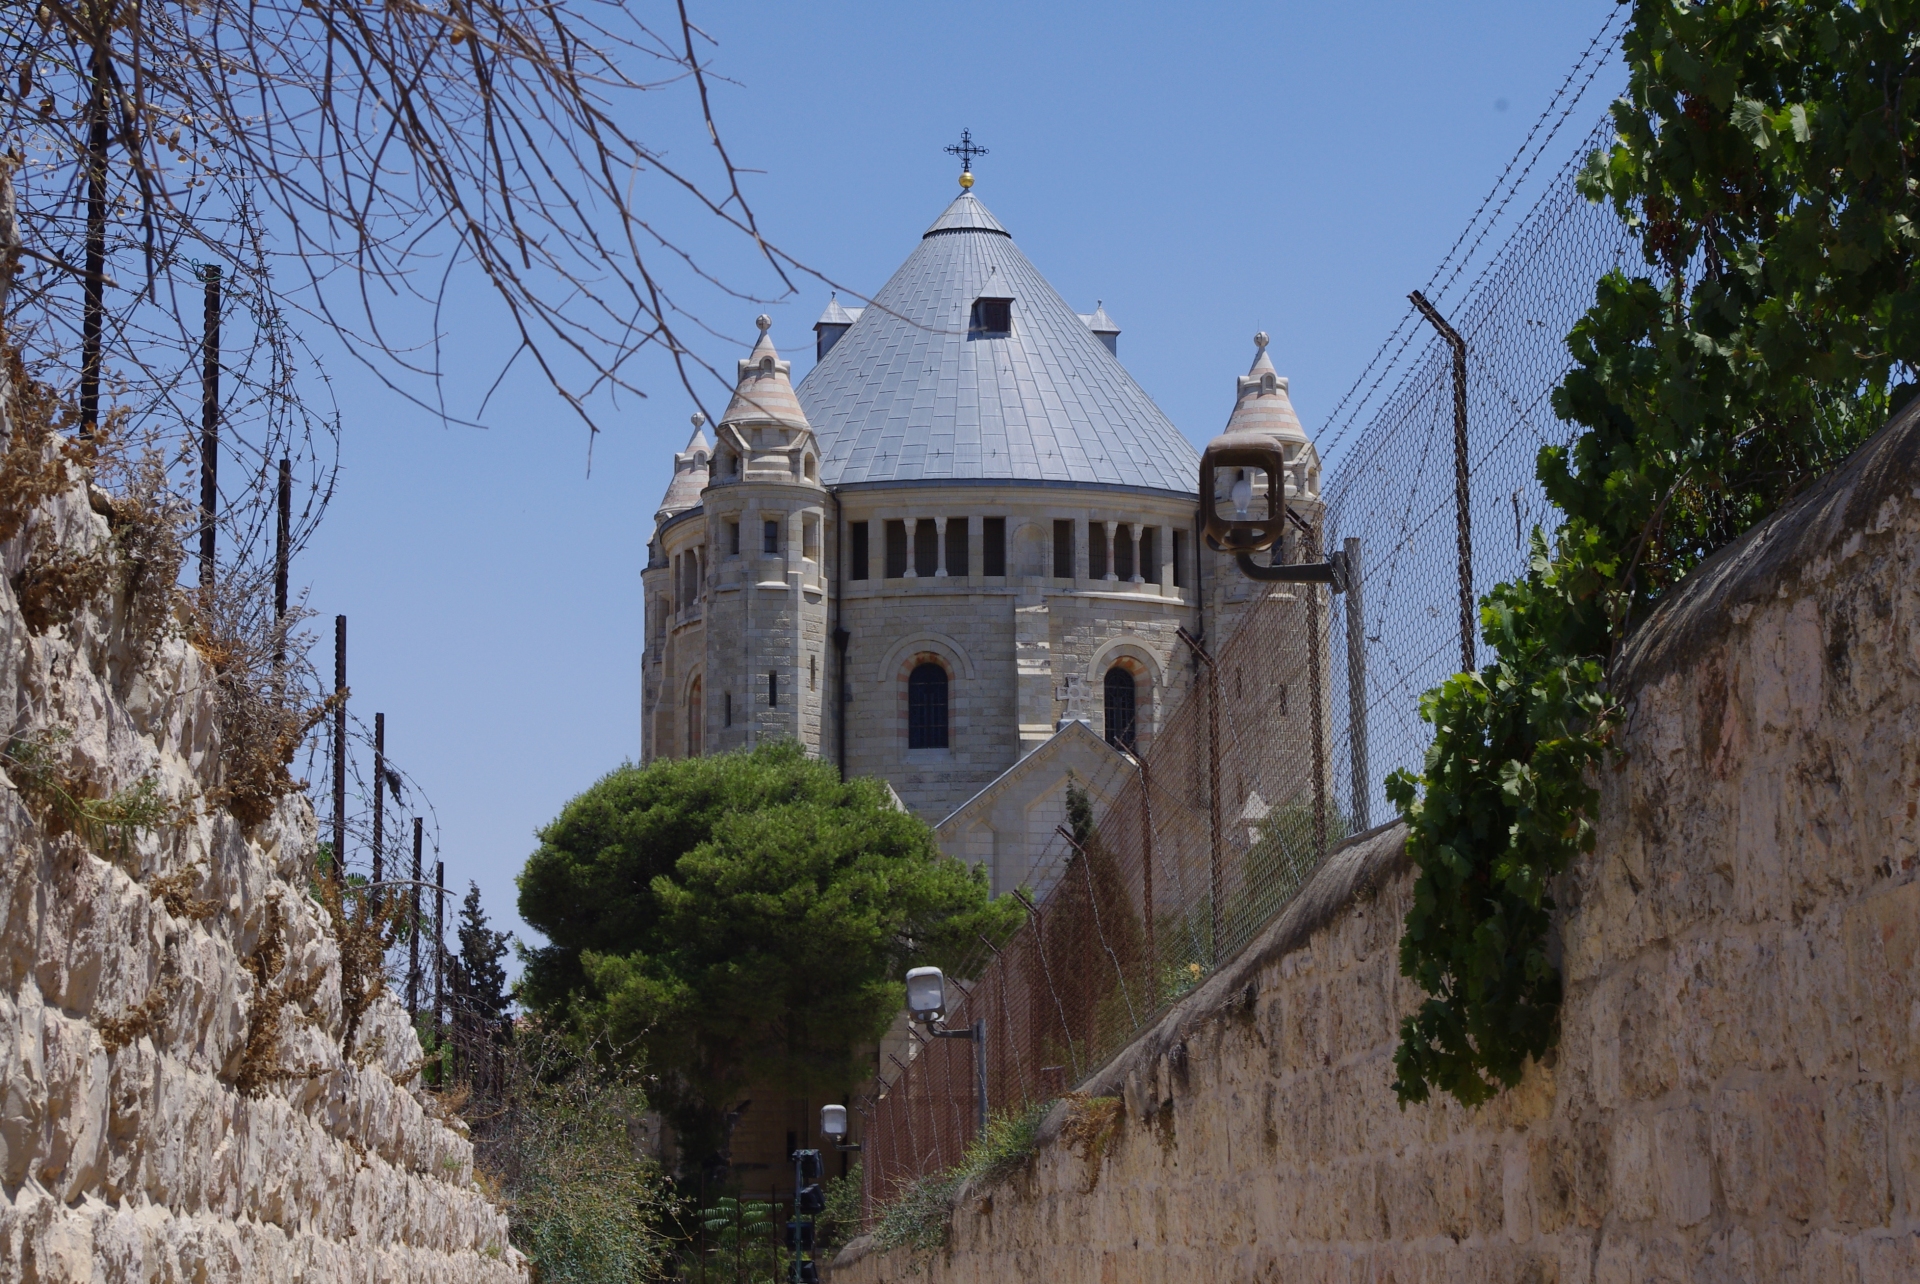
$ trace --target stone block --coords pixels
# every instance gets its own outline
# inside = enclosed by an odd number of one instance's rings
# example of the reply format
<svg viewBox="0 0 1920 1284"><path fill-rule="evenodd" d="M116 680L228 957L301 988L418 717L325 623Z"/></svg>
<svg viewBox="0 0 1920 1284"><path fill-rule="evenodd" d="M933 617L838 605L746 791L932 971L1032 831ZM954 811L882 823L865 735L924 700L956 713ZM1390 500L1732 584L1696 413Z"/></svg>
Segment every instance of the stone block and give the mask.
<svg viewBox="0 0 1920 1284"><path fill-rule="evenodd" d="M1889 1165L1888 1110L1883 1087L1877 1082L1860 1082L1833 1088L1826 1107L1828 1170L1828 1206L1836 1223L1870 1227L1884 1225L1893 1204Z"/></svg>
<svg viewBox="0 0 1920 1284"><path fill-rule="evenodd" d="M1851 1003L1860 1060L1864 1067L1879 1074L1912 1078L1920 1074L1920 882L1909 880L1872 894L1846 911L1843 928L1851 980Z"/></svg>

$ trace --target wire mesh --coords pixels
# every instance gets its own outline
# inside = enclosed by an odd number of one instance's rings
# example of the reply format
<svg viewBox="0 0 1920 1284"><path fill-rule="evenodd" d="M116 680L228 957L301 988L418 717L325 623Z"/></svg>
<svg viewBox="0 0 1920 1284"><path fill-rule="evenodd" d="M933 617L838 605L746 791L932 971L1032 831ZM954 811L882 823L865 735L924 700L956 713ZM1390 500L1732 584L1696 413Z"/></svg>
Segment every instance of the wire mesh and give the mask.
<svg viewBox="0 0 1920 1284"><path fill-rule="evenodd" d="M1013 1115L1082 1083L1275 919L1334 846L1391 815L1381 782L1394 767L1419 768L1432 732L1418 717L1419 697L1461 667L1461 599L1524 572L1531 529L1549 520L1533 467L1540 447L1567 439L1549 396L1570 364L1565 338L1605 272L1640 259L1628 228L1576 191L1578 167L1611 136L1604 121L1578 141L1557 171L1542 167L1539 197L1480 261L1453 264L1437 306L1466 344L1465 504L1457 472L1453 351L1431 325L1397 329L1358 384L1373 381L1336 433L1316 551L1348 554L1360 591L1336 593L1321 585L1255 585L1214 653L1184 637L1196 678L1138 757L1089 792L1108 800L1082 842L1063 828L1041 855L1029 922L997 949L984 941L949 1009L948 1028L982 1027L987 1107ZM911 1034L905 1057L890 1054L862 1111L868 1216L916 1181L960 1163L979 1121L973 1041ZM1470 535L1463 558L1458 528L1463 507ZM1524 164L1532 170L1552 131Z"/></svg>
<svg viewBox="0 0 1920 1284"><path fill-rule="evenodd" d="M1430 340L1412 355L1398 383L1331 469L1325 493L1328 545L1360 541L1366 769L1358 786L1349 767L1335 789L1347 814L1377 820L1390 815L1382 783L1392 769L1419 769L1432 732L1419 718L1419 696L1459 670L1461 651L1451 351L1429 327ZM1565 336L1593 300L1594 285L1607 271L1641 260L1630 230L1606 207L1591 203L1575 189L1578 165L1612 136L1605 122L1591 130L1448 318L1466 343L1468 508L1471 537L1471 594L1524 573L1532 528L1550 526L1547 502L1534 474L1539 448L1568 441L1571 433L1552 413L1550 394L1571 364ZM1343 765L1353 761L1353 720L1343 715L1334 735L1334 752ZM1349 652L1343 644L1333 657L1335 689L1349 691ZM1468 639L1478 664L1486 660L1478 636Z"/></svg>

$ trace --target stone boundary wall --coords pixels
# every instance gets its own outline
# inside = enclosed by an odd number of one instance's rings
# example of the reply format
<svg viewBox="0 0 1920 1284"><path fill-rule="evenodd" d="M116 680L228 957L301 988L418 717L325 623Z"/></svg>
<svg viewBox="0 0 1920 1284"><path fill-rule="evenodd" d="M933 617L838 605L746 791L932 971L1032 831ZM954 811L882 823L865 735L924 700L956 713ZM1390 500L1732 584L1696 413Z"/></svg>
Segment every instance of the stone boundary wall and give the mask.
<svg viewBox="0 0 1920 1284"><path fill-rule="evenodd" d="M437 1120L418 1081L420 1047L403 1009L383 998L366 1013L351 1056L343 1055L338 949L306 884L317 841L313 812L296 796L250 833L205 802L220 780L211 669L175 628L143 664L126 653L125 601L105 598L40 634L29 630L12 586L32 549L80 556L108 542L108 524L79 484L40 506L20 533L0 547L0 738L36 738L52 746L61 770L103 796L152 774L170 800L199 800L183 824L142 835L127 848L48 834L11 779L0 773L0 1279L28 1284L229 1284L307 1281L510 1282L528 1278L503 1216L477 1188L464 1124ZM247 964L278 952L285 962L264 968L276 986L309 995L283 1008L271 1063L282 1069L256 1096L235 1089L261 992ZM12 430L0 385L0 452Z"/></svg>
<svg viewBox="0 0 1920 1284"><path fill-rule="evenodd" d="M946 1251L920 1262L855 1241L834 1265L835 1283L1007 1281L1557 1281L1578 1284L1656 1280L1909 1281L1920 1279L1920 551L1920 405L1913 407L1804 498L1705 565L1630 638L1614 682L1631 700L1622 761L1603 773L1598 845L1558 885L1557 943L1568 987L1560 1046L1515 1089L1474 1113L1448 1102L1398 1109L1390 1088L1397 1022L1421 997L1397 972L1397 937L1414 885L1397 825L1344 846L1257 944L1083 1089L1122 1099L1113 1133L1069 1144L1060 1135L1074 1108L1057 1105L1025 1170L998 1184L959 1193Z"/></svg>

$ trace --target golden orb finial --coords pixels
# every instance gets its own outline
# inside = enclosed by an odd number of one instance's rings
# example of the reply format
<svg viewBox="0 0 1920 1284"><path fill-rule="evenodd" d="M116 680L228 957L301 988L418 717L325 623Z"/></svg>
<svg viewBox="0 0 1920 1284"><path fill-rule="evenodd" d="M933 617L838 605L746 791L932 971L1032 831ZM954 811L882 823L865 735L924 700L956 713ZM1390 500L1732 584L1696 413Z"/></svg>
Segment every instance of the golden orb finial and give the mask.
<svg viewBox="0 0 1920 1284"><path fill-rule="evenodd" d="M963 191L969 190L974 184L974 178L970 171L963 171L958 180L960 186Z"/></svg>

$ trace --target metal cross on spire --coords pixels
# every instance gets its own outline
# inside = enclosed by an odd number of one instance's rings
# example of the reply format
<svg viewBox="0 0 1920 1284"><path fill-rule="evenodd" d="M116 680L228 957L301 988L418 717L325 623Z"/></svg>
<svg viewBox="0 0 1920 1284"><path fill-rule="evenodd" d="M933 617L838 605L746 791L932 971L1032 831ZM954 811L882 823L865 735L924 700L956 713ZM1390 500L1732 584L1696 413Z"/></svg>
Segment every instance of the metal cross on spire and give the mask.
<svg viewBox="0 0 1920 1284"><path fill-rule="evenodd" d="M970 129L963 129L962 140L957 144L944 147L946 153L959 156L963 163L963 175L970 175L972 157L988 155L988 149L974 144L971 139ZM971 185L963 180L963 186Z"/></svg>

